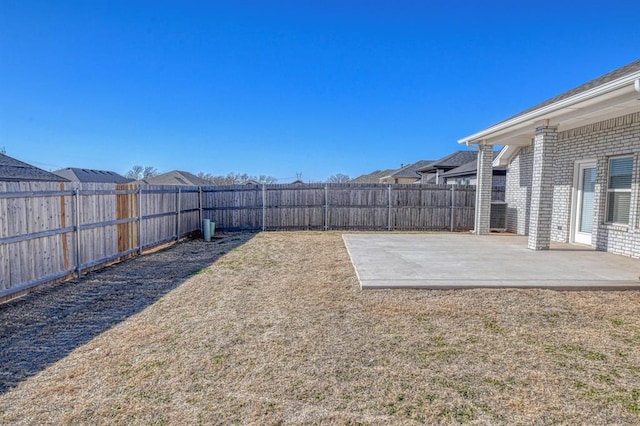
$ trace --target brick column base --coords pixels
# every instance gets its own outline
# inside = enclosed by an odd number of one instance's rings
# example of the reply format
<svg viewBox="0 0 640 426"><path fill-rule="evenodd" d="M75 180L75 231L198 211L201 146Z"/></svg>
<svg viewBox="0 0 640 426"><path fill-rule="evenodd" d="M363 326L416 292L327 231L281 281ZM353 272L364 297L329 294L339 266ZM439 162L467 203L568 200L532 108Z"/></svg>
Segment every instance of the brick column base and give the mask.
<svg viewBox="0 0 640 426"><path fill-rule="evenodd" d="M476 197L475 220L475 234L481 235L490 233L490 219L492 192L492 181L493 173L492 169L493 157L493 145L480 143L478 146L477 173Z"/></svg>
<svg viewBox="0 0 640 426"><path fill-rule="evenodd" d="M557 137L557 127L543 126L536 129L533 147L533 169L531 195L531 202L529 222L528 248L535 250L549 250L553 200L553 188L554 170L553 165L555 148Z"/></svg>

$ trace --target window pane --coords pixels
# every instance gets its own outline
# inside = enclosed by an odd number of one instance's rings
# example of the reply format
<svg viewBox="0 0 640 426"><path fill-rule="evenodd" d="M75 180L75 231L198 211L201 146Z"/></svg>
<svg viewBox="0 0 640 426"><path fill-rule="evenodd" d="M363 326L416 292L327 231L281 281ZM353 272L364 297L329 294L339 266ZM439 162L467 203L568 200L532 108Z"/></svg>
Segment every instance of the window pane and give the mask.
<svg viewBox="0 0 640 426"><path fill-rule="evenodd" d="M629 224L629 218L630 200L631 196L630 192L608 192L608 212L607 216L609 222L624 224Z"/></svg>
<svg viewBox="0 0 640 426"><path fill-rule="evenodd" d="M592 231L595 191L596 168L586 168L583 170L582 183L582 197L580 209L580 217L579 232L591 233Z"/></svg>
<svg viewBox="0 0 640 426"><path fill-rule="evenodd" d="M609 179L609 189L631 189L632 176L633 158L631 157L624 157L622 158L614 158L610 160Z"/></svg>

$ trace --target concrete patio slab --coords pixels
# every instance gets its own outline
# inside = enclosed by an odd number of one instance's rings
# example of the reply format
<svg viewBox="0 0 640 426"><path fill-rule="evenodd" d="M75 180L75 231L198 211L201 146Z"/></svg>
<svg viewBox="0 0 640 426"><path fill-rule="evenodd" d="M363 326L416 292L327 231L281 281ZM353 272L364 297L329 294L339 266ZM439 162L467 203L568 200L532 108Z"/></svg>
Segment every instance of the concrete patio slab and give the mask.
<svg viewBox="0 0 640 426"><path fill-rule="evenodd" d="M640 289L640 260L566 244L555 244L547 251L528 250L526 237L506 234L496 234L479 236L467 234L444 234L346 234L342 236L363 289L380 288L415 288L438 289L473 288L503 288L600 289Z"/></svg>

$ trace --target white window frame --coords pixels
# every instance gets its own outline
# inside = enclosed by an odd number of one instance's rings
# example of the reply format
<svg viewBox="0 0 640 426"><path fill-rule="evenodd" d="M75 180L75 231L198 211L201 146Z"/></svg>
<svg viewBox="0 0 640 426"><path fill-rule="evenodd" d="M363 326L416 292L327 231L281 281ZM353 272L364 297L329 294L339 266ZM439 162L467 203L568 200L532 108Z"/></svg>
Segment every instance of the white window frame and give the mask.
<svg viewBox="0 0 640 426"><path fill-rule="evenodd" d="M631 222L631 217L632 203L630 202L628 215L629 219L627 223L613 222L609 216L609 211L610 193L628 193L631 200L633 198L632 193L634 177L635 159L633 154L629 154L627 155L612 156L607 158L607 178L605 204L605 223L615 225L630 226ZM631 173L631 182L629 188L617 189L610 189L611 171L611 162L615 159L631 158L632 162Z"/></svg>

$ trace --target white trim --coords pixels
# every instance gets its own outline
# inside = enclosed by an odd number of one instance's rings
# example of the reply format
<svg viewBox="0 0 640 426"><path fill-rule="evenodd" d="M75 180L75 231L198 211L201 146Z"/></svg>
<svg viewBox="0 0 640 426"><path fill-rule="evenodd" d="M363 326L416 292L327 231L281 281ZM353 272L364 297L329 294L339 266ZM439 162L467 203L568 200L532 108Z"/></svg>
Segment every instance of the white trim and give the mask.
<svg viewBox="0 0 640 426"><path fill-rule="evenodd" d="M635 86L640 86L640 70L631 74L588 90L534 110L506 121L500 123L481 131L459 140L458 143L463 144L475 144L488 139L494 134L513 127L542 119L546 115L564 109L575 108L576 105L621 89L629 88L635 91Z"/></svg>
<svg viewBox="0 0 640 426"><path fill-rule="evenodd" d="M609 193L629 193L631 198L632 198L634 171L636 158L633 154L622 154L624 155L607 156L607 177L605 189L605 197L604 224L609 225L625 227L630 227L632 218L631 214L633 206L630 204L628 213L629 219L629 223L622 223L609 221ZM631 181L630 189L610 189L609 184L611 177L611 161L615 159L621 159L624 158L632 158Z"/></svg>
<svg viewBox="0 0 640 426"><path fill-rule="evenodd" d="M510 161L513 157L522 147L522 146L509 145L505 145L500 151L492 163L492 167L507 167Z"/></svg>
<svg viewBox="0 0 640 426"><path fill-rule="evenodd" d="M579 160L574 163L574 177L573 181L570 217L570 230L569 241L572 243L579 244L592 245L593 229L591 234L581 233L577 232L579 224L581 212L581 203L582 199L580 189L582 185L583 176L582 171L587 168L597 168L597 161L594 159L589 159L587 160ZM593 227L595 228L596 224L594 222Z"/></svg>

